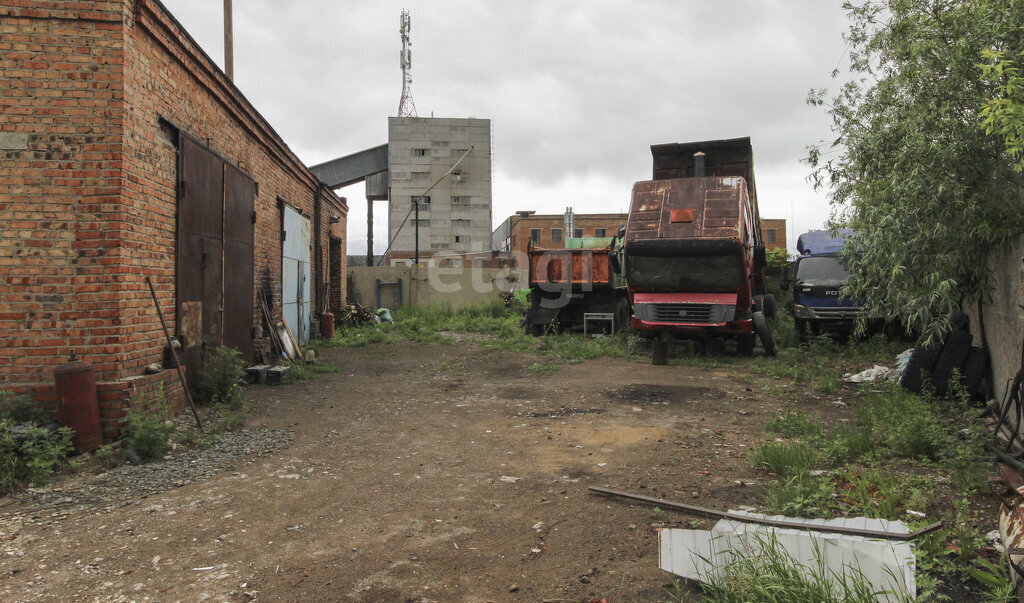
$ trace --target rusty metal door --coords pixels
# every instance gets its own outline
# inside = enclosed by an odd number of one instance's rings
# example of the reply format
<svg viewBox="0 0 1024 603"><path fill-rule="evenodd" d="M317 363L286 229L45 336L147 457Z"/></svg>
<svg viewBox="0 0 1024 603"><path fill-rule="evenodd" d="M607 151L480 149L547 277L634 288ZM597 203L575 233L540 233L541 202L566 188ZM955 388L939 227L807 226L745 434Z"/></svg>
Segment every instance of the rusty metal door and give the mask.
<svg viewBox="0 0 1024 603"><path fill-rule="evenodd" d="M250 178L196 141L183 134L179 137L178 204L177 297L177 331L183 345L182 357L193 387L201 371L204 350L223 345L238 348L249 361L252 355L253 291L253 231L252 216L255 185Z"/></svg>
<svg viewBox="0 0 1024 603"><path fill-rule="evenodd" d="M204 343L219 345L221 340L221 294L224 168L220 158L187 136L180 136L177 272L177 325L178 335L183 345L182 356L193 388L201 368Z"/></svg>
<svg viewBox="0 0 1024 603"><path fill-rule="evenodd" d="M224 256L223 323L223 345L238 349L246 360L252 359L253 353L252 329L254 325L254 214L255 182L234 166L225 165Z"/></svg>

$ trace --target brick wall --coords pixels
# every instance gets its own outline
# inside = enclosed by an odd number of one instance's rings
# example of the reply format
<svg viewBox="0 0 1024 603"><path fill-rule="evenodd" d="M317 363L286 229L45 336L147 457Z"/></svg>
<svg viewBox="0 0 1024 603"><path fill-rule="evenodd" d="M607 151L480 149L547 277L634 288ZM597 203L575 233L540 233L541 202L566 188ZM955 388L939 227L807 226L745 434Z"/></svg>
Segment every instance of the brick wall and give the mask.
<svg viewBox="0 0 1024 603"><path fill-rule="evenodd" d="M165 339L144 277L151 276L171 332L175 329L175 284L177 141L179 131L193 136L257 182L254 258L253 325L261 323L254 297L263 290L280 318L282 200L312 219L320 202L319 236L313 235L322 259L318 283L329 283L328 236L332 228L344 234L347 206L330 191L322 187L261 116L157 1L147 0L35 2L0 0L0 101L5 119L0 125L0 185L10 192L0 198L0 218L9 226L0 233L0 338L0 388L32 392L44 401L52 389L52 368L66 360L72 349L94 365L111 421L126 406L145 366L161 360ZM180 409L182 393L167 381L163 389ZM330 225L331 214L341 216L341 223Z"/></svg>
<svg viewBox="0 0 1024 603"><path fill-rule="evenodd" d="M566 238L571 238L574 233L565 233L564 215L532 215L527 217L515 216L510 217L510 250L514 256L525 257L532 229L540 229L541 240L534 245L547 248L564 248ZM575 229L583 231L583 237L595 237L595 229L605 229L605 236L614 236L620 227L626 224L627 214L575 214ZM561 242L552 241L552 229L557 229L561 231Z"/></svg>
<svg viewBox="0 0 1024 603"><path fill-rule="evenodd" d="M0 81L3 118L0 122L0 214L5 227L0 232L0 362L0 387L17 390L42 381L52 381L52 368L66 361L73 349L94 365L100 378L116 377L122 354L119 343L122 332L117 266L121 243L118 234L124 161L122 139L123 4L107 2L43 3L5 0L0 1Z"/></svg>

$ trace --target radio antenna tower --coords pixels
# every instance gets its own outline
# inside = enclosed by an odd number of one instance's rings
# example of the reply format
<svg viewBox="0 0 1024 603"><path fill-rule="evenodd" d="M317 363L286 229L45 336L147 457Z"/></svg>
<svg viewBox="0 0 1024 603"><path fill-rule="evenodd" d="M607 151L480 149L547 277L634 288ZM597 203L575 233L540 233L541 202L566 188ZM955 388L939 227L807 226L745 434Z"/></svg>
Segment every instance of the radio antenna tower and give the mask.
<svg viewBox="0 0 1024 603"><path fill-rule="evenodd" d="M400 19L400 32L402 43L400 62L403 77L401 97L398 112L398 117L417 117L416 108L411 93L412 78L411 73L411 42L410 38L411 22L408 10L403 10Z"/></svg>

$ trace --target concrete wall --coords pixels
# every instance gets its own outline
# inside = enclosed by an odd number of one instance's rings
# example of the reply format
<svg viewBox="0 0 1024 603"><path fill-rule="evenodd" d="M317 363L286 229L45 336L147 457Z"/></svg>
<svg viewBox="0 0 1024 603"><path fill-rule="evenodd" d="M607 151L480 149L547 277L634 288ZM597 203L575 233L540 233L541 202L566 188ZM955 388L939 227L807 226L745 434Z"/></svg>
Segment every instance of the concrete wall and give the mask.
<svg viewBox="0 0 1024 603"><path fill-rule="evenodd" d="M994 289L982 305L984 329L984 339L990 354L995 400L1002 402L1009 385L1021 368L1022 344L1024 337L1024 280L1024 235L1022 235L989 258L989 267L993 273ZM976 344L980 343L982 336L978 328L977 303L968 308Z"/></svg>
<svg viewBox="0 0 1024 603"><path fill-rule="evenodd" d="M390 186L389 221L389 241L394 238L389 257L413 257L415 250L415 226L410 212L413 196L420 196L434 183L442 179L428 194L431 203L420 205L419 249L421 258L440 252L481 252L490 250L492 221L490 119L466 119L402 117L389 119L389 136L388 153ZM464 153L472 147L471 151L455 170L460 173L441 178ZM408 222L398 230L408 215Z"/></svg>
<svg viewBox="0 0 1024 603"><path fill-rule="evenodd" d="M527 286L527 275L521 271L514 271L507 268L445 268L400 266L396 267L353 267L348 269L350 288L350 300L367 307L376 307L376 282L393 283L401 279L403 305L423 307L444 302L456 308L488 301L497 297L499 293ZM391 308L397 306L393 287L387 287L381 293L381 306Z"/></svg>

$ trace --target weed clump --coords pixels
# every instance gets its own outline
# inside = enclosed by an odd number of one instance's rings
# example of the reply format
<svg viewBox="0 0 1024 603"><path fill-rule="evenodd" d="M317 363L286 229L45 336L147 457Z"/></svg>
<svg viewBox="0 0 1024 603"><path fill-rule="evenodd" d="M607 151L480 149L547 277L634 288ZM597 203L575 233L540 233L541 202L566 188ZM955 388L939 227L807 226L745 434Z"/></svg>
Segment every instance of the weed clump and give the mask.
<svg viewBox="0 0 1024 603"><path fill-rule="evenodd" d="M170 414L169 409L161 389L155 403L147 404L140 399L136 400L131 411L126 416L127 424L123 431L126 446L138 453L143 460L149 460L163 457L169 449L169 439L174 430L174 424L165 418Z"/></svg>
<svg viewBox="0 0 1024 603"><path fill-rule="evenodd" d="M30 483L37 486L45 483L73 450L71 429L65 427L57 428L35 404L30 397L6 392L0 392L0 493L14 492L23 483Z"/></svg>
<svg viewBox="0 0 1024 603"><path fill-rule="evenodd" d="M233 348L223 347L217 347L208 353L204 359L202 372L196 390L196 401L198 405L217 406L226 406L233 409L241 408L243 399L240 384L244 376L244 362L239 351Z"/></svg>

